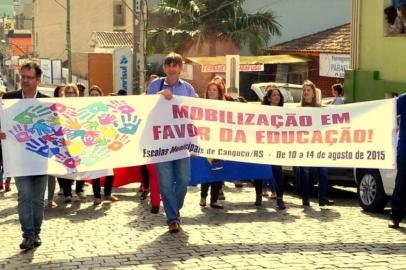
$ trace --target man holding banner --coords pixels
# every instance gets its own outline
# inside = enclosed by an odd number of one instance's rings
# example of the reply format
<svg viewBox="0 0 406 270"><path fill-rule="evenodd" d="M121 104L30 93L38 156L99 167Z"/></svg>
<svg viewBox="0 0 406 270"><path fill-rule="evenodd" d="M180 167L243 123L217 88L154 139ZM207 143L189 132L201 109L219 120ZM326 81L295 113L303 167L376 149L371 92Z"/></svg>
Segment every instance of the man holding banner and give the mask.
<svg viewBox="0 0 406 270"><path fill-rule="evenodd" d="M160 190L170 232L175 233L180 230L180 214L179 212L183 205L190 179L190 157L159 163L156 164L160 189ZM180 79L180 74L183 68L183 60L180 54L170 53L165 58L163 68L166 77L158 79L152 82L147 90L147 94L161 94L168 100L172 99L174 95L193 97L196 97L197 95L192 85Z"/></svg>
<svg viewBox="0 0 406 270"><path fill-rule="evenodd" d="M15 177L15 181L18 192L18 214L23 233L23 240L20 246L21 249L28 250L41 245L41 240L39 236L44 215L44 197L48 176L46 175L34 175L30 176L25 176ZM14 99L37 98L45 98L49 96L44 95L37 91L37 87L40 82L42 71L36 63L31 62L24 64L21 68L21 90L7 93L3 97L3 99ZM1 140L6 139L5 133L1 130L0 135Z"/></svg>

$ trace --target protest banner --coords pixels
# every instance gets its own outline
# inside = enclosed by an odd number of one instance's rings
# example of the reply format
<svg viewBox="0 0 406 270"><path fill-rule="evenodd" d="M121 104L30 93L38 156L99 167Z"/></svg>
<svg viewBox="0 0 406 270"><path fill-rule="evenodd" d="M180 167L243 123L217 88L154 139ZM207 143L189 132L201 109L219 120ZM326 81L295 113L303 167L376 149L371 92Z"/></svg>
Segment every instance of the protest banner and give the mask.
<svg viewBox="0 0 406 270"><path fill-rule="evenodd" d="M265 164L304 166L383 168L395 168L395 100L391 99L317 108L287 107L279 107L183 97L175 97L169 101L158 95L143 96L49 99L2 100L1 113L1 130L7 133L7 139L2 142L4 159L5 175L12 176L47 174L63 174L98 170L161 162L186 157L192 153L198 156L234 161Z"/></svg>

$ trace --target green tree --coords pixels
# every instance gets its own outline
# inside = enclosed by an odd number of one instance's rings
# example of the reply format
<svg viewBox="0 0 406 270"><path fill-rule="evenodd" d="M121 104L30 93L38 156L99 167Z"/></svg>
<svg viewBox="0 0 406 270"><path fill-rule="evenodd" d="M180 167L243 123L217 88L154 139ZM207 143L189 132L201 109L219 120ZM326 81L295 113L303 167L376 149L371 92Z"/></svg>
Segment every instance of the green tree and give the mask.
<svg viewBox="0 0 406 270"><path fill-rule="evenodd" d="M215 40L222 40L231 41L238 49L247 44L252 54L262 54L272 35L280 35L280 24L277 20L275 14L270 10L250 14L244 11L242 7L244 0L160 0L152 12L164 18L167 21L172 22L172 25L153 29L149 31L149 40L148 44L150 49L154 50L157 44L161 45L165 51L181 51L188 45L192 43L199 46L208 41L210 45L210 56L216 56L216 51Z"/></svg>

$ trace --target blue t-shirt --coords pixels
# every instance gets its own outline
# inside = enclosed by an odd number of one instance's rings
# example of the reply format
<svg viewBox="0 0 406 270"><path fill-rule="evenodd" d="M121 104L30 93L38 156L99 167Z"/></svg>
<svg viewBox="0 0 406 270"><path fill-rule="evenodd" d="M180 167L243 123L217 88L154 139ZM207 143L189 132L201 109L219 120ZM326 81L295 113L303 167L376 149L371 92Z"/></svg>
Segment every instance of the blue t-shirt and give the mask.
<svg viewBox="0 0 406 270"><path fill-rule="evenodd" d="M178 80L177 84L176 84L172 86L168 85L164 80L162 87L160 89L162 82L165 78L161 78L151 82L151 83L148 88L147 93L148 94L155 94L161 90L164 89L169 89L172 93L173 95L184 96L193 97L197 97L197 95L192 85L187 82L180 79Z"/></svg>
<svg viewBox="0 0 406 270"><path fill-rule="evenodd" d="M399 138L398 140L397 155L398 159L406 159L406 93L404 93L397 98L397 114L400 118Z"/></svg>

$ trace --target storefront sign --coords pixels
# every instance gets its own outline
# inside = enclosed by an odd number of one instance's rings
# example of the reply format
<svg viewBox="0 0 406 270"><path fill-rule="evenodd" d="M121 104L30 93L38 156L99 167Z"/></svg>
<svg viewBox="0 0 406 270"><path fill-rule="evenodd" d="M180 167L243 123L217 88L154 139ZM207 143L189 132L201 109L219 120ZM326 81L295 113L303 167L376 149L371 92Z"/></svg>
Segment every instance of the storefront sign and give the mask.
<svg viewBox="0 0 406 270"><path fill-rule="evenodd" d="M213 65L202 65L202 72L209 73L225 73L226 71L226 65L224 64L217 64ZM262 64L254 65L244 64L240 64L240 72L256 72L263 71L264 69L264 65Z"/></svg>
<svg viewBox="0 0 406 270"><path fill-rule="evenodd" d="M116 92L120 90L124 90L128 93L132 93L132 52L130 48L126 47L122 48L117 48L114 50L113 57L114 64L113 65L113 76L114 84L113 82L114 87L113 92Z"/></svg>
<svg viewBox="0 0 406 270"><path fill-rule="evenodd" d="M350 55L342 54L320 54L319 59L319 75L321 76L339 78L344 78L344 74L345 70L349 69L350 63Z"/></svg>

